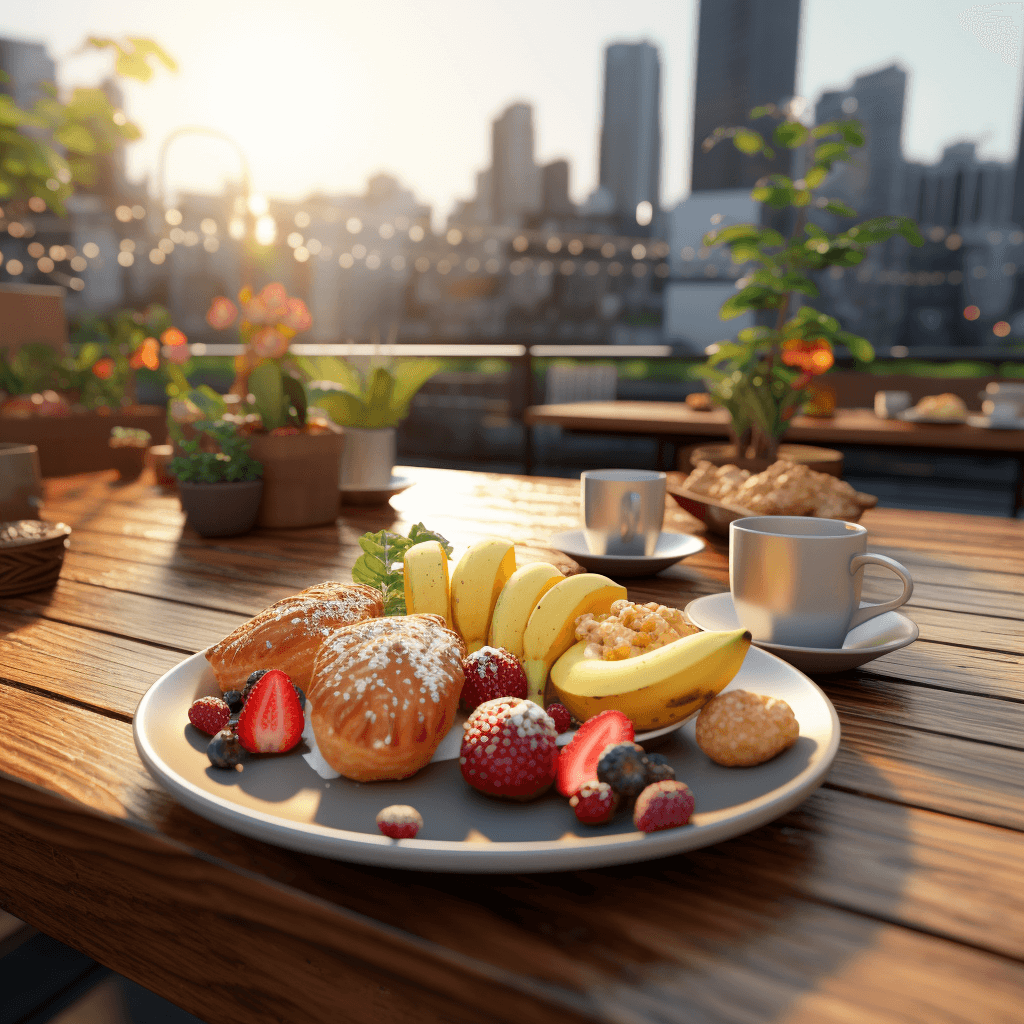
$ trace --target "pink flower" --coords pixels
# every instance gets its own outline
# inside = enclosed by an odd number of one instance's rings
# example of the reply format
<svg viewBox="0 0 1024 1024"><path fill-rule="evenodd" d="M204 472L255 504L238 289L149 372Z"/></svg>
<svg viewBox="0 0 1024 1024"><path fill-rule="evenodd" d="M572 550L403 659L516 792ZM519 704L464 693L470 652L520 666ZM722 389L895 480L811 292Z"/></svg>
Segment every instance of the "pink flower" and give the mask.
<svg viewBox="0 0 1024 1024"><path fill-rule="evenodd" d="M178 365L182 365L188 361L190 357L190 352L187 345L167 346L164 352L164 358L173 363Z"/></svg>
<svg viewBox="0 0 1024 1024"><path fill-rule="evenodd" d="M280 283L274 282L265 286L258 297L266 310L270 322L277 322L283 319L288 311L288 297L286 289Z"/></svg>
<svg viewBox="0 0 1024 1024"><path fill-rule="evenodd" d="M251 344L257 355L263 358L280 358L288 351L288 339L274 327L265 327L254 334Z"/></svg>
<svg viewBox="0 0 1024 1024"><path fill-rule="evenodd" d="M244 320L253 325L260 325L272 322L265 305L260 296L257 296L242 307L242 316Z"/></svg>
<svg viewBox="0 0 1024 1024"><path fill-rule="evenodd" d="M305 303L300 298L290 298L287 303L287 312L284 318L285 324L297 332L307 331L312 325L312 317Z"/></svg>
<svg viewBox="0 0 1024 1024"><path fill-rule="evenodd" d="M225 329L233 324L238 311L234 303L226 297L218 296L213 301L206 315L207 322L215 329Z"/></svg>

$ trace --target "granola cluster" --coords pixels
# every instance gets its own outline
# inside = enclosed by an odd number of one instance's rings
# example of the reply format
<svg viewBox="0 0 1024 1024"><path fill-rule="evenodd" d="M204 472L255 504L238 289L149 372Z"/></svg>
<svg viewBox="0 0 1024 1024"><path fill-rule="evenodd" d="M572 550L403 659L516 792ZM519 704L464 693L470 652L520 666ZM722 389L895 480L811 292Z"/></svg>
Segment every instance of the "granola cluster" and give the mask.
<svg viewBox="0 0 1024 1024"><path fill-rule="evenodd" d="M578 641L586 640L585 657L608 660L623 660L666 645L682 637L698 632L697 628L691 625L680 610L651 602L641 605L622 599L612 603L610 613L595 615L587 612L576 620L575 634Z"/></svg>
<svg viewBox="0 0 1024 1024"><path fill-rule="evenodd" d="M762 515L809 515L814 517L853 520L858 519L866 506L859 500L858 494L850 484L831 475L810 470L806 465L779 460L761 473L753 474L734 465L717 467L706 461L700 461L687 479L687 490Z"/></svg>

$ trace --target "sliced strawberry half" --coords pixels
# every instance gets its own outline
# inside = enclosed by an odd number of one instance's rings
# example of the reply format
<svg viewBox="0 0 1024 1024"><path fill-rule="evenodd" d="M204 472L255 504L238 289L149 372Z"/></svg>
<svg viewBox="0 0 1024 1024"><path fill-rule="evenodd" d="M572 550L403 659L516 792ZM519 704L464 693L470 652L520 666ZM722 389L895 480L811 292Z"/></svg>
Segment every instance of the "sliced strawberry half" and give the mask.
<svg viewBox="0 0 1024 1024"><path fill-rule="evenodd" d="M241 745L251 753L282 753L295 747L300 740L304 726L304 714L289 676L277 669L265 673L253 687L238 719L237 734Z"/></svg>
<svg viewBox="0 0 1024 1024"><path fill-rule="evenodd" d="M577 793L585 783L597 780L597 764L603 750L609 745L633 741L635 730L630 719L620 711L609 709L584 722L579 728L573 739L560 750L556 787L563 796L570 797Z"/></svg>

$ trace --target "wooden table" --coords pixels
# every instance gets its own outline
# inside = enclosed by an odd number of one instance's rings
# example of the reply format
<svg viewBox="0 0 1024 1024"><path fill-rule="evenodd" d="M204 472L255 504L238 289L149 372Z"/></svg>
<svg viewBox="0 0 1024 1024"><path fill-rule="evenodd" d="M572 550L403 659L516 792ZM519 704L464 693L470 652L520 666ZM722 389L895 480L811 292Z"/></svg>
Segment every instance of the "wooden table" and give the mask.
<svg viewBox="0 0 1024 1024"><path fill-rule="evenodd" d="M831 418L795 417L784 438L786 442L853 445L872 447L921 448L958 454L973 453L1006 455L1016 458L1018 465L1011 516L1024 507L1024 430L995 430L961 424L927 424L879 419L871 409L841 409ZM697 412L682 403L638 401L602 401L532 406L525 410L524 421L529 428L541 424L556 425L570 431L621 434L643 434L678 446L695 440L729 438L729 417L725 411Z"/></svg>
<svg viewBox="0 0 1024 1024"><path fill-rule="evenodd" d="M522 561L541 556L547 537L576 523L578 485L573 481L407 469L421 482L383 509L346 511L335 526L205 542L183 531L177 501L145 482L114 488L104 474L49 483L45 515L75 527L62 578L54 592L0 601L0 907L215 1024L379 1022L438 1024L609 1022L1006 1023L1024 1018L1024 677L1024 522L878 509L864 515L873 548L907 563L918 582L910 608L922 640L854 673L819 680L839 712L844 736L825 786L781 820L717 847L639 865L554 875L502 876L429 875L345 865L268 846L217 827L180 806L149 779L130 736L133 710L152 680L271 601L325 578L347 579L362 531L423 521L460 544L493 532L514 538ZM631 597L677 604L727 587L726 553L715 541L706 551L656 578L630 585ZM695 529L695 521L671 508L670 529Z"/></svg>

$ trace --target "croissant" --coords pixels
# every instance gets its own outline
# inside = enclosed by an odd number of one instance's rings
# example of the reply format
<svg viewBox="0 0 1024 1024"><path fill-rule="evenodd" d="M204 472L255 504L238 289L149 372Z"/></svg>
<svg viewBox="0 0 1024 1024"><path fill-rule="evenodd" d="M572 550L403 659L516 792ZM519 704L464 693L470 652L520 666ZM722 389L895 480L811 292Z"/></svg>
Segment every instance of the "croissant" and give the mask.
<svg viewBox="0 0 1024 1024"><path fill-rule="evenodd" d="M288 674L294 683L304 689L308 686L317 652L324 639L336 628L379 616L383 613L383 600L379 591L364 585L324 582L277 602L236 629L229 635L206 651L206 657L213 668L222 692L242 689L248 676L257 669L278 669Z"/></svg>
<svg viewBox="0 0 1024 1024"><path fill-rule="evenodd" d="M431 613L405 616L376 618L333 631L320 648L307 694L311 707L311 721L318 748L327 762L345 777L359 782L409 777L427 764L453 723L464 679L462 663L467 647L458 635L445 627L444 619Z"/></svg>

